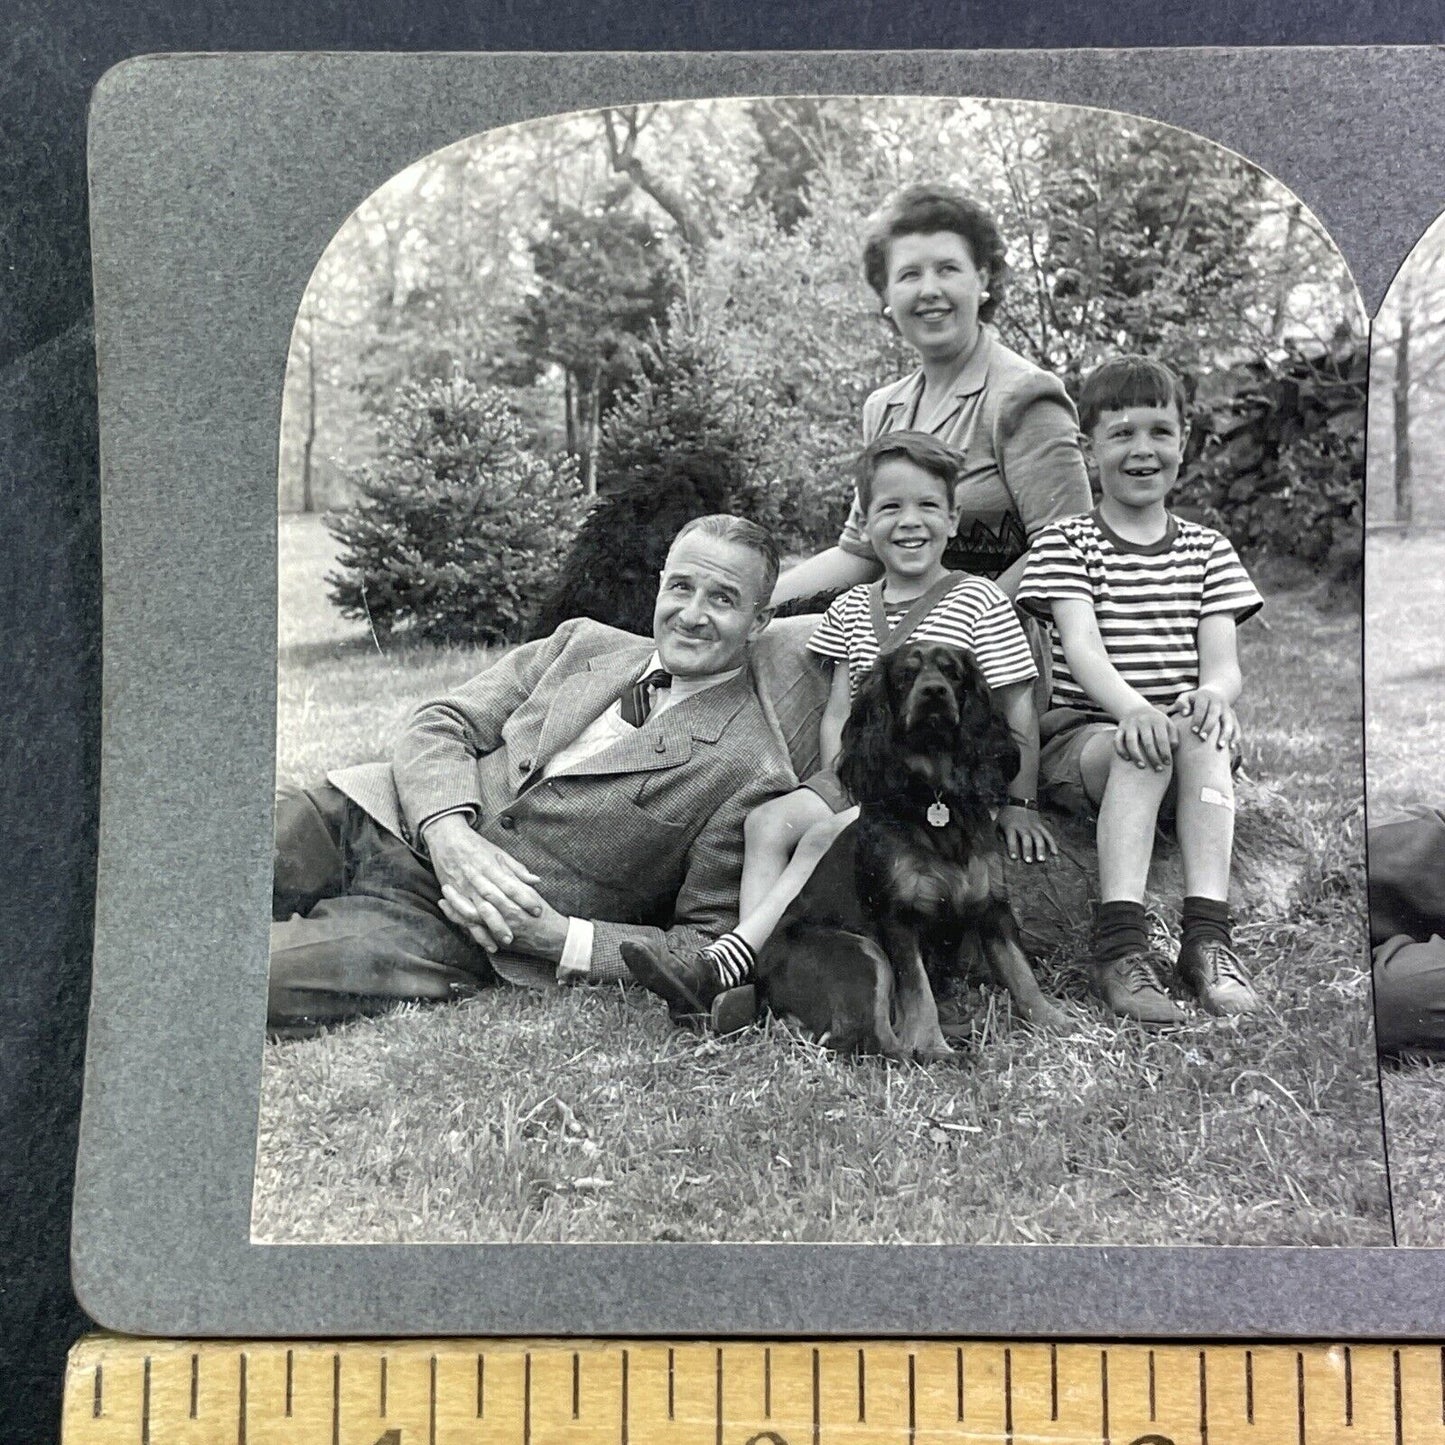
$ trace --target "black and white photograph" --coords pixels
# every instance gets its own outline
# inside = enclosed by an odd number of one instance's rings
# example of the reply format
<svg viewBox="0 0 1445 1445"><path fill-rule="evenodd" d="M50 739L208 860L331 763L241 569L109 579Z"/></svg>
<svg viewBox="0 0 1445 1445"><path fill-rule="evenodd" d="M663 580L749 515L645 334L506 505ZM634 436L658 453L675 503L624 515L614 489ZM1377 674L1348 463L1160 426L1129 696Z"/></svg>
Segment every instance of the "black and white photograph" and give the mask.
<svg viewBox="0 0 1445 1445"><path fill-rule="evenodd" d="M1445 806L1428 732L1445 679L1431 618L1431 386L1445 387L1445 306L1428 237L1395 286L1372 358L1365 309L1343 257L1306 204L1244 155L1144 116L1023 100L802 96L651 104L577 112L456 139L357 200L304 289L279 398L276 799L268 1010L250 1232L254 1244L652 1242L1366 1246L1392 1242L1366 919L1361 617L1367 388L1393 367L1394 423L1371 418L1370 605L1425 619L1370 650L1371 810ZM1440 1091L1410 1050L1389 1076L1391 1113L1438 1137ZM1402 1216L1427 1226L1439 1172Z"/></svg>
<svg viewBox="0 0 1445 1445"><path fill-rule="evenodd" d="M1392 1191L1399 1244L1445 1246L1445 1173L1438 1154L1445 1119L1445 924L1445 640L1440 627L1440 605L1445 592L1445 230L1437 221L1403 262L1376 320L1371 342L1369 457L1367 474L1366 673L1370 914L1377 1021Z"/></svg>

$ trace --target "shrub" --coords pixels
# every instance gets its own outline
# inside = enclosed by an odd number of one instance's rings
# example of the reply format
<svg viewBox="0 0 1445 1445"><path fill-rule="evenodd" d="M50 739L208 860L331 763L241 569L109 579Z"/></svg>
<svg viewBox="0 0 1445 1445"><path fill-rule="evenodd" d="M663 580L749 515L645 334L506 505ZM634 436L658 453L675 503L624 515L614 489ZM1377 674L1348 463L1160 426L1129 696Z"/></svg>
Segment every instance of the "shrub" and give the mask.
<svg viewBox="0 0 1445 1445"><path fill-rule="evenodd" d="M448 380L403 384L381 425L378 461L353 470L356 503L328 518L328 527L344 548L339 571L327 576L331 598L347 617L368 621L379 639L403 628L412 636L436 641L498 643L518 641L539 597L550 587L580 518L581 504L573 463L543 458L527 450L524 427L502 392L476 385L458 372Z"/></svg>
<svg viewBox="0 0 1445 1445"><path fill-rule="evenodd" d="M1297 558L1333 580L1352 583L1361 571L1367 350L1364 343L1352 338L1308 354L1296 347L1283 361L1254 361L1230 371L1219 399L1196 406L1193 422L1198 455L1173 503L1197 509L1205 521L1225 531L1243 554Z"/></svg>
<svg viewBox="0 0 1445 1445"><path fill-rule="evenodd" d="M650 634L658 580L671 540L684 523L700 515L728 512L769 524L763 497L753 479L758 475L754 435L745 410L705 337L689 332L675 319L665 345L658 347L648 369L603 425L598 454L598 498L579 529L554 589L537 613L528 635L545 636L570 617L587 617L642 634Z"/></svg>

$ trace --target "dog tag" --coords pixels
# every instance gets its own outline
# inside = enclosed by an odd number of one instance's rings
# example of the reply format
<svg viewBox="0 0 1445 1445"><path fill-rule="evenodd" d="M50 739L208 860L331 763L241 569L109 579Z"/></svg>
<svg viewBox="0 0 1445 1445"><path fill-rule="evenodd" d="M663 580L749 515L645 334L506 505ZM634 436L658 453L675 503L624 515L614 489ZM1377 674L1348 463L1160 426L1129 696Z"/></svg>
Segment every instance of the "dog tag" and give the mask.
<svg viewBox="0 0 1445 1445"><path fill-rule="evenodd" d="M938 828L947 827L951 819L951 814L947 805L940 800L930 805L926 811L926 820L931 827Z"/></svg>

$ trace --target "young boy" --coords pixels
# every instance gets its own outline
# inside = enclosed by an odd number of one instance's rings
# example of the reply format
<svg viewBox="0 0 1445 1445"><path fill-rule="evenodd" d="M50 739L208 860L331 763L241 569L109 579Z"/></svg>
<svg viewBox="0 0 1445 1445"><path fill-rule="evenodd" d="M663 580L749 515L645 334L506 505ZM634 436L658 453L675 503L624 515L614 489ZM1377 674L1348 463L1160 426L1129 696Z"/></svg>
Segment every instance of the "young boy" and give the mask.
<svg viewBox="0 0 1445 1445"><path fill-rule="evenodd" d="M1084 380L1079 419L1102 493L1095 512L1050 525L1034 541L1017 599L1020 607L1053 622L1053 698L1042 722L1041 790L1046 798L1081 810L1096 809L1101 901L1093 955L1097 991L1116 1014L1155 1024L1183 1020L1159 972L1169 962L1148 943L1143 900L1160 806L1173 799L1185 881L1178 975L1209 1013L1240 1014L1257 1010L1260 1002L1232 948L1227 903L1234 816L1232 775L1240 729L1233 705L1242 691L1235 628L1263 605L1229 541L1216 531L1172 516L1164 505L1179 473L1187 438L1182 385L1165 365L1145 357L1125 356L1102 363Z"/></svg>
<svg viewBox="0 0 1445 1445"><path fill-rule="evenodd" d="M909 431L886 434L867 447L857 466L857 491L866 534L885 572L880 582L853 587L833 602L807 645L832 668L832 686L820 725L821 769L798 789L755 808L746 821L739 925L694 958L657 954L633 944L622 946L632 974L683 1014L709 1014L722 1032L751 1017L752 993L732 997L752 976L755 957L827 848L857 813L833 770L853 695L881 650L908 639L953 644L972 653L1019 742L1022 761L997 822L1010 856L1042 862L1056 847L1037 813L1038 721L1032 686L1038 671L1012 606L994 582L945 570L941 557L960 517L954 498L962 457L927 433Z"/></svg>

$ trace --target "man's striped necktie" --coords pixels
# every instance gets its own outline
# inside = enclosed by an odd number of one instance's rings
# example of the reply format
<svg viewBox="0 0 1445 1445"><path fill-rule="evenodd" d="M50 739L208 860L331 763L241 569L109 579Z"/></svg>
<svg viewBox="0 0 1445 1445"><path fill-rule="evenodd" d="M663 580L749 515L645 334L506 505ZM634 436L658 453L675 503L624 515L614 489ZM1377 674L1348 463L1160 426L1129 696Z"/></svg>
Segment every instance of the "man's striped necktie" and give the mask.
<svg viewBox="0 0 1445 1445"><path fill-rule="evenodd" d="M640 727L646 720L652 708L652 689L669 688L672 682L672 675L661 669L656 669L629 685L620 700L620 710L622 719L634 727Z"/></svg>

